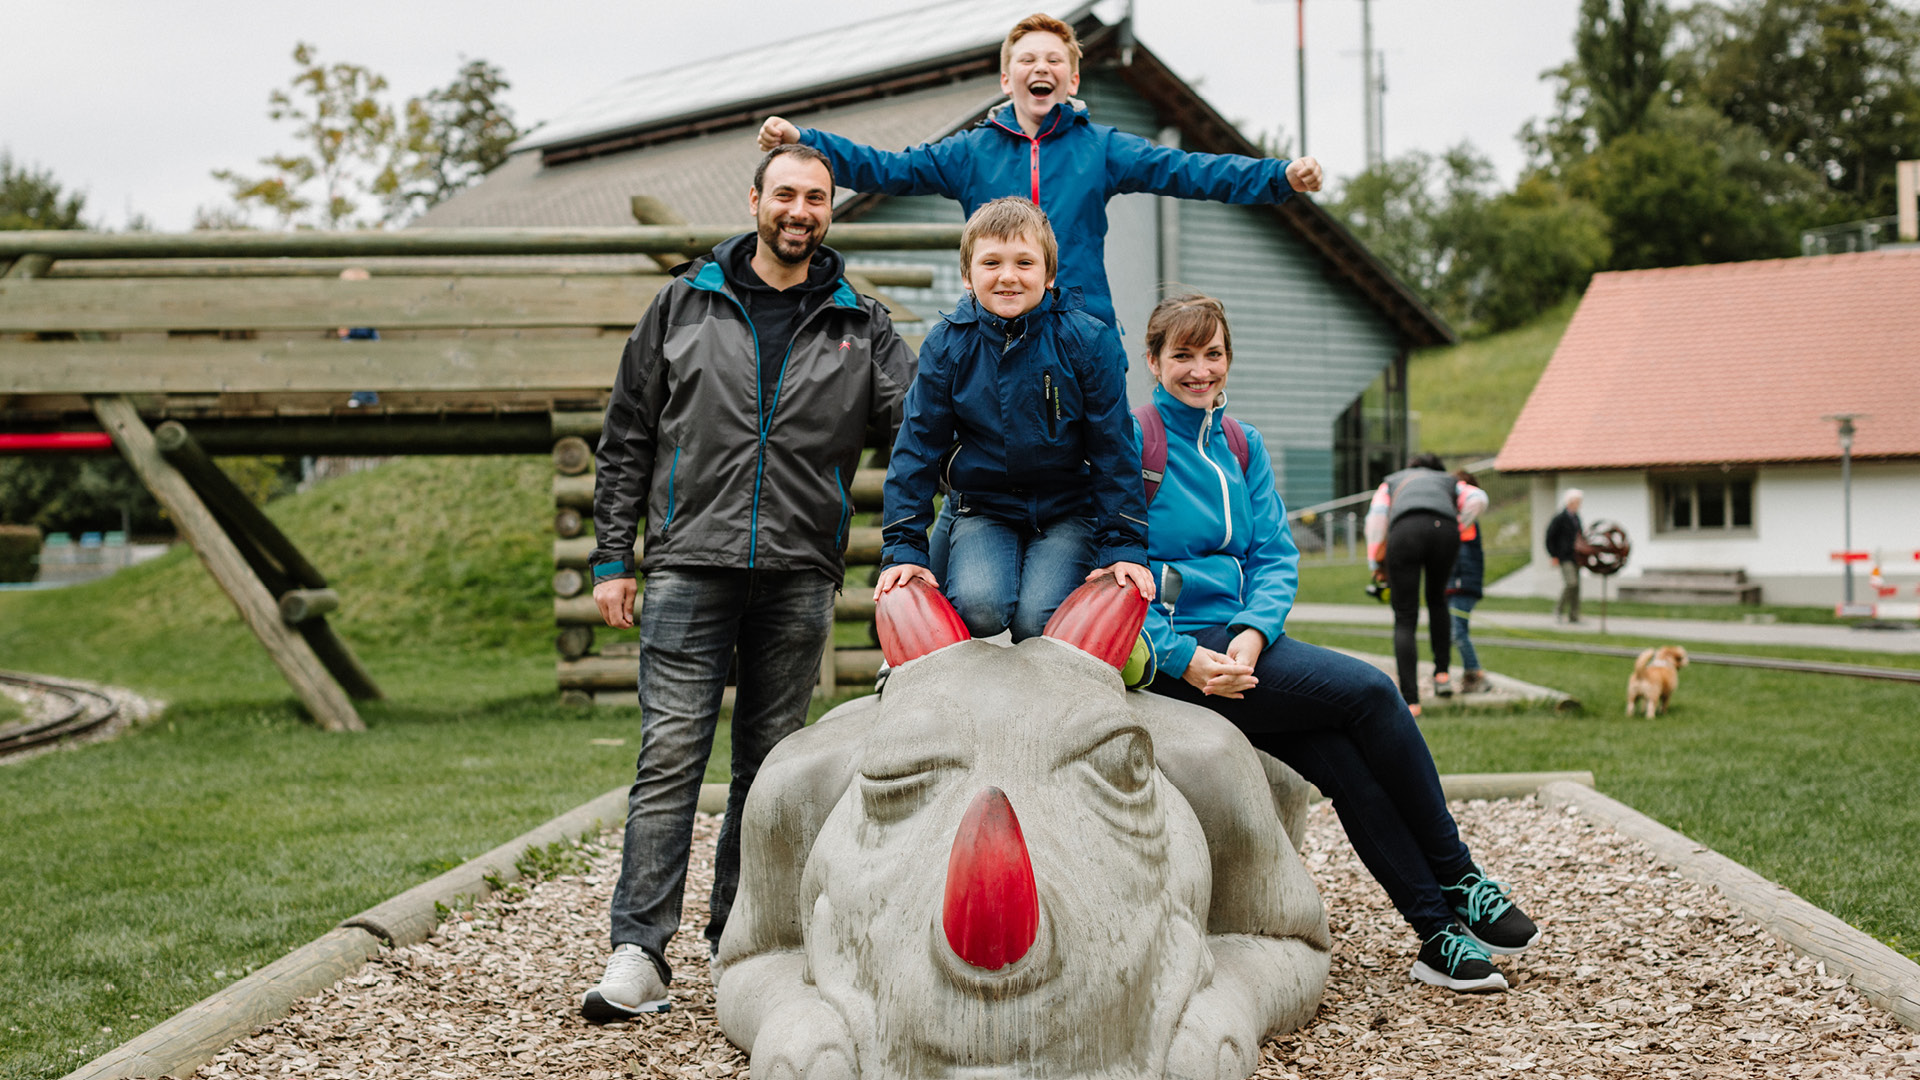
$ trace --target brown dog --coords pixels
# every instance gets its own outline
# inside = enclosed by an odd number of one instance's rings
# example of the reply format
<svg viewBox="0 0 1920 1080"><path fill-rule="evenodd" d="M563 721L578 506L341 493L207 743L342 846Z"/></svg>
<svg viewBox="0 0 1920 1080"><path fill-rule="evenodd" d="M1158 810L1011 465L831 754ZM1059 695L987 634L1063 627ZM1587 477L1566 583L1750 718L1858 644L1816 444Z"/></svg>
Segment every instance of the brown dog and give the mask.
<svg viewBox="0 0 1920 1080"><path fill-rule="evenodd" d="M1644 699L1646 717L1653 718L1658 712L1665 712L1678 683L1678 669L1687 666L1689 659L1685 649L1677 645L1646 649L1637 658L1627 688L1626 715L1633 715L1638 703Z"/></svg>

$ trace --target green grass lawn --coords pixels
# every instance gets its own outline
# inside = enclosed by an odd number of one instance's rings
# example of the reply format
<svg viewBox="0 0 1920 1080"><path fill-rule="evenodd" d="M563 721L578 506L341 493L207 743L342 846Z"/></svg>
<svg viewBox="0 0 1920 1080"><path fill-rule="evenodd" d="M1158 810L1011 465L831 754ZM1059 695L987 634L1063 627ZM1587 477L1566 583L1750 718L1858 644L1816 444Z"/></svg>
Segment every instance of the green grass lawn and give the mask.
<svg viewBox="0 0 1920 1080"><path fill-rule="evenodd" d="M1446 711L1422 722L1442 772L1587 769L1600 789L1763 874L1902 951L1920 959L1920 893L1910 869L1920 863L1920 804L1912 798L1914 761L1920 760L1920 685L1693 664L1687 668L1670 713L1654 721L1622 715L1630 660L1479 646L1488 668L1568 692L1586 704L1583 711L1566 715L1539 709L1489 713ZM1913 667L1916 658L1816 650L1715 647L1711 650ZM1320 626L1298 626L1289 631L1311 642L1379 653L1392 651L1384 639ZM1613 636L1607 643L1642 647L1656 642Z"/></svg>
<svg viewBox="0 0 1920 1080"><path fill-rule="evenodd" d="M1445 456L1451 468L1457 458L1489 457L1498 451L1571 320L1576 304L1570 300L1518 328L1453 346L1424 349L1411 356L1408 366L1408 407L1419 414L1420 447Z"/></svg>
<svg viewBox="0 0 1920 1080"><path fill-rule="evenodd" d="M0 727L20 722L24 719L21 708L10 698L0 694Z"/></svg>

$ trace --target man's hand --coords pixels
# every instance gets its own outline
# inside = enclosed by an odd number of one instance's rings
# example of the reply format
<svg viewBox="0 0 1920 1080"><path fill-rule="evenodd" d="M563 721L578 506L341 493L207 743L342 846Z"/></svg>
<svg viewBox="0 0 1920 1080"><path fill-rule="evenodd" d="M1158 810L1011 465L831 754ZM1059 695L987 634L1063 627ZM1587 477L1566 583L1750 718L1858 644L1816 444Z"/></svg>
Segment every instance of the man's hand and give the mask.
<svg viewBox="0 0 1920 1080"><path fill-rule="evenodd" d="M874 595L876 603L883 593L904 585L913 580L920 580L937 589L940 584L928 568L914 564L896 563L882 570L877 580Z"/></svg>
<svg viewBox="0 0 1920 1080"><path fill-rule="evenodd" d="M1132 562L1122 561L1091 571L1084 580L1090 582L1102 576L1112 574L1120 586L1131 586L1149 601L1154 599L1156 591L1152 575L1146 567Z"/></svg>
<svg viewBox="0 0 1920 1080"><path fill-rule="evenodd" d="M1318 192L1322 189L1323 173L1320 165L1314 157L1303 157L1291 161L1286 170L1286 179L1293 190L1304 192ZM770 148L770 144L766 144L765 128L763 128L762 140L764 148ZM775 121L769 120L770 125Z"/></svg>
<svg viewBox="0 0 1920 1080"><path fill-rule="evenodd" d="M1376 567L1372 570L1371 580L1376 583L1385 585L1388 581L1388 575L1384 566Z"/></svg>
<svg viewBox="0 0 1920 1080"><path fill-rule="evenodd" d="M771 116L764 123L758 134L758 144L761 151L770 151L777 146L799 142L799 130L790 122L777 116Z"/></svg>
<svg viewBox="0 0 1920 1080"><path fill-rule="evenodd" d="M1227 651L1227 656L1237 664L1245 666L1250 669L1254 667L1268 644L1266 637L1258 629L1248 628L1239 632L1230 642Z"/></svg>
<svg viewBox="0 0 1920 1080"><path fill-rule="evenodd" d="M1205 695L1241 699L1244 691L1257 686L1258 680L1252 673L1251 665L1238 663L1232 657L1214 652L1204 647L1197 647L1182 677Z"/></svg>
<svg viewBox="0 0 1920 1080"><path fill-rule="evenodd" d="M633 626L633 611L637 590L637 581L632 578L617 578L595 584L593 598L606 624L615 628L629 628Z"/></svg>

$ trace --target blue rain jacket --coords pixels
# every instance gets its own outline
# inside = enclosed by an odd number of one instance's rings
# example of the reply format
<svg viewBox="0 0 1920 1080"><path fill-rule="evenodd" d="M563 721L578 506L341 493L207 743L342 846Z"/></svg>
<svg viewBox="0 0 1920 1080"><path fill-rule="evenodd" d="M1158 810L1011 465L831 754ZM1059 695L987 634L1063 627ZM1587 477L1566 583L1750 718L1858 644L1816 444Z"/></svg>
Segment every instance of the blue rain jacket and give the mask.
<svg viewBox="0 0 1920 1080"><path fill-rule="evenodd" d="M1160 672L1176 677L1184 674L1198 643L1189 632L1215 626L1258 629L1270 644L1279 638L1298 587L1298 556L1262 436L1243 420L1249 443L1249 464L1244 473L1219 424L1225 405L1203 410L1186 405L1157 386L1152 399L1166 426L1168 451L1165 475L1149 510L1149 553L1159 595L1151 605L1145 626ZM1181 580L1177 598L1169 596L1170 567Z"/></svg>
<svg viewBox="0 0 1920 1080"><path fill-rule="evenodd" d="M1021 129L1008 101L970 129L903 151L881 151L817 129L800 128L800 141L826 154L838 184L856 191L900 196L942 195L960 202L968 218L984 203L1005 196L1029 197L1048 213L1059 244L1058 284L1082 288L1088 312L1110 326L1117 326L1104 261L1108 200L1118 194L1146 193L1241 204L1275 204L1293 194L1285 175L1288 160L1184 152L1089 120L1085 105L1075 102L1056 104L1031 140Z"/></svg>
<svg viewBox="0 0 1920 1080"><path fill-rule="evenodd" d="M893 448L884 494L882 562L927 565L928 530L937 479L946 480L958 514L983 513L999 521L1035 527L1064 516L1090 516L1096 528L1095 566L1146 561L1144 497L1139 478L1141 447L1126 401L1123 352L1116 332L1087 313L1077 290L1050 290L1037 308L1015 319L1001 319L968 296L928 334L919 353L918 374L907 393L904 419Z"/></svg>

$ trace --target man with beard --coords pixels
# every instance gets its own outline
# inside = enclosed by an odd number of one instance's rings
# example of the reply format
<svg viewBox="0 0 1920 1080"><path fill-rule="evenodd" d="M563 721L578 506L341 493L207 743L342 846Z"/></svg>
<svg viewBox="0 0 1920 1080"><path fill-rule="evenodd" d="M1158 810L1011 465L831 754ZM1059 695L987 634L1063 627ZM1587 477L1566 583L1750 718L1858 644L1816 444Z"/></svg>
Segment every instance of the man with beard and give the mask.
<svg viewBox="0 0 1920 1080"><path fill-rule="evenodd" d="M737 888L743 802L765 756L780 739L803 725L844 571L843 550L852 509L847 494L870 423L892 436L915 362L880 304L856 294L844 279L841 255L821 245L831 221L833 177L821 152L791 144L766 154L748 194L757 232L735 236L689 264L658 294L624 347L596 461L594 599L609 626L632 627L638 571L648 582L639 615L642 743L629 802L621 874L611 904L613 954L600 983L585 993L581 1011L591 1021L610 1021L669 1009L666 945L679 925L696 801L711 749L730 662L738 652L730 785L705 936L715 951ZM635 531L645 517L644 556L635 564Z"/></svg>

